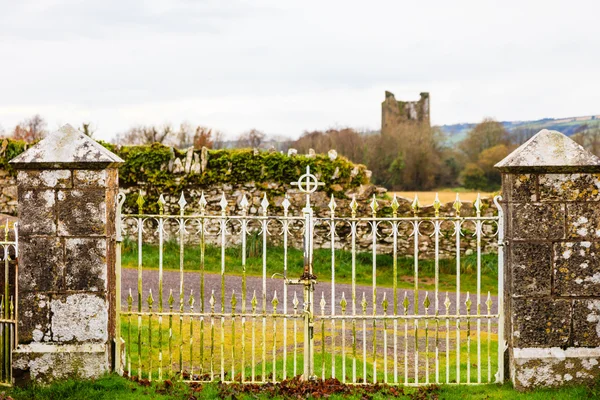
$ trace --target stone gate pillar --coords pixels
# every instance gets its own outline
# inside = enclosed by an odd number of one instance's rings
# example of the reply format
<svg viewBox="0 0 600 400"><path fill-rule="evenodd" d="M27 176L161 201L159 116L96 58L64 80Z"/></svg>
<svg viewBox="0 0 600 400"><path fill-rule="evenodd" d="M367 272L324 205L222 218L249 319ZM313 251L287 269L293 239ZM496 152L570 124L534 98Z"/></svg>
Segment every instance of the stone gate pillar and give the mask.
<svg viewBox="0 0 600 400"><path fill-rule="evenodd" d="M115 313L112 309L115 303L115 227L116 197L118 189L118 165L123 161L93 140L67 124L9 162L17 169L19 229L18 324L18 347L13 353L13 374L17 383L29 380L48 382L54 379L72 377L88 378L100 375L110 369L112 353L111 349L115 333Z"/></svg>
<svg viewBox="0 0 600 400"><path fill-rule="evenodd" d="M505 210L505 320L510 376L516 388L523 389L539 386L554 386L571 383L590 382L600 376L600 160L560 132L543 130L495 166L502 172L502 193Z"/></svg>

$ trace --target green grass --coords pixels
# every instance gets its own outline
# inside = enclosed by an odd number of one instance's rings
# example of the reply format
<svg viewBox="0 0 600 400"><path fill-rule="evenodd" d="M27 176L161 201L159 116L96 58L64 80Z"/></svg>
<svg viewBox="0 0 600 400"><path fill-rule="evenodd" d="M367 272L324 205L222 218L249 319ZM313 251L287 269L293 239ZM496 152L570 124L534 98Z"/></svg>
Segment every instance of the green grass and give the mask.
<svg viewBox="0 0 600 400"><path fill-rule="evenodd" d="M79 399L94 400L181 399L213 399L221 397L232 399L283 399L283 396L274 396L268 393L249 394L233 393L215 383L207 384L197 388L191 388L184 384L175 382L172 386L164 383L155 383L144 386L112 374L97 379L84 381L72 380L57 382L45 387L32 385L22 388L15 388L7 389L0 397L3 400L10 396L16 400L74 400ZM496 384L476 386L444 386L425 388L404 388L404 395L397 398L408 399L505 399L550 400L591 399L600 397L600 385L590 386L578 386L564 387L560 389L542 389L531 392L521 393L514 390L509 383L500 386ZM344 396L334 394L330 399L356 399L369 398L359 394ZM385 399L390 397L383 394L374 394L372 399ZM314 398L308 395L304 398Z"/></svg>
<svg viewBox="0 0 600 400"><path fill-rule="evenodd" d="M482 276L481 289L484 294L489 291L493 294L497 294L497 254L483 254L482 259ZM477 255L473 254L461 257L461 292L475 292L477 288ZM313 255L313 271L320 282L331 282L331 251L327 249L316 249ZM352 273L352 255L350 251L335 250L335 278L337 283L351 283ZM456 264L453 258L439 260L439 287L441 291L456 291ZM376 258L377 268L377 286L393 287L393 256L389 254L378 254ZM397 258L398 280L398 288L414 289L414 258L402 256ZM372 285L372 253L361 252L356 254L356 284ZM247 258L246 271L247 275L262 276L263 263L260 239L255 243L249 243L247 250ZM419 288L426 290L434 290L435 262L431 259L419 259ZM284 251L282 247L269 246L267 250L267 276L283 272L284 260ZM241 247L227 247L225 251L225 270L228 275L242 275L241 256ZM165 269L178 270L180 265L179 254L179 245L174 241L169 241L164 244L163 255L163 265ZM211 273L219 273L221 269L221 247L206 245L204 271ZM289 248L287 255L288 277L295 278L302 274L303 266L303 251ZM186 245L184 253L184 270L189 271L201 271L200 246ZM122 265L127 268L137 267L138 259L137 243L127 240L122 245ZM143 268L159 268L159 245L143 244Z"/></svg>

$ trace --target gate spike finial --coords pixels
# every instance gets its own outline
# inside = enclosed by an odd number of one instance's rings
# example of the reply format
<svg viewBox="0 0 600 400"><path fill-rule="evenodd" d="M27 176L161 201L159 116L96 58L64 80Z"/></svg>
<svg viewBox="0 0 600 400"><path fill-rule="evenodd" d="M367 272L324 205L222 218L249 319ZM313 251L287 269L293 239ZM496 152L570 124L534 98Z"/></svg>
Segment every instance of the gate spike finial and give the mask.
<svg viewBox="0 0 600 400"><path fill-rule="evenodd" d="M399 203L396 194L394 194L393 199L391 205L391 206L393 213L396 213L399 207Z"/></svg>
<svg viewBox="0 0 600 400"><path fill-rule="evenodd" d="M246 194L244 193L241 201L240 202L240 206L242 210L242 211L246 212L248 210L249 204Z"/></svg>
<svg viewBox="0 0 600 400"><path fill-rule="evenodd" d="M478 215L481 213L482 205L482 203L480 193L478 193L476 200L474 203L474 206Z"/></svg>
<svg viewBox="0 0 600 400"><path fill-rule="evenodd" d="M383 294L383 298L382 305L384 313L387 313L387 311L389 303L386 296L387 293L385 291Z"/></svg>
<svg viewBox="0 0 600 400"><path fill-rule="evenodd" d="M265 191L263 198L263 199L261 202L262 211L265 216L267 213L267 209L269 205L269 204L266 193Z"/></svg>
<svg viewBox="0 0 600 400"><path fill-rule="evenodd" d="M446 309L446 314L450 313L449 312L449 310L451 303L451 302L449 298L448 292L446 290L446 296L445 298L444 305Z"/></svg>
<svg viewBox="0 0 600 400"><path fill-rule="evenodd" d="M178 202L178 204L180 208L180 212L183 212L186 205L187 205L187 200L186 202L185 197L183 192L182 190L180 198Z"/></svg>
<svg viewBox="0 0 600 400"><path fill-rule="evenodd" d="M211 295L209 299L210 309L211 307L211 312L214 313L215 307L215 303L214 288L211 292Z"/></svg>
<svg viewBox="0 0 600 400"><path fill-rule="evenodd" d="M367 307L367 303L365 293L363 290L363 294L361 304L363 311L363 313L366 313Z"/></svg>
<svg viewBox="0 0 600 400"><path fill-rule="evenodd" d="M439 213L441 205L441 202L440 202L438 193L436 192L435 198L433 203L433 207L435 211L435 216L438 217L439 217Z"/></svg>
<svg viewBox="0 0 600 400"><path fill-rule="evenodd" d="M431 300L430 302L428 291L426 291L425 296L424 303L423 303L426 311L426 313L428 309L431 304Z"/></svg>
<svg viewBox="0 0 600 400"><path fill-rule="evenodd" d="M163 194L161 194L157 202L159 207L159 213L162 214L163 214L164 210L164 205L165 207L166 202L164 197Z"/></svg>
<svg viewBox="0 0 600 400"><path fill-rule="evenodd" d="M154 300L152 294L152 288L151 290L150 288L149 293L147 300L148 305L150 309L152 308Z"/></svg>
<svg viewBox="0 0 600 400"><path fill-rule="evenodd" d="M343 313L345 313L347 305L347 302L345 296L345 292L342 292L342 294L340 304L342 312Z"/></svg>
<svg viewBox="0 0 600 400"><path fill-rule="evenodd" d="M491 294L489 290L487 298L486 303L488 314L491 314L491 308L493 303L491 298Z"/></svg>
<svg viewBox="0 0 600 400"><path fill-rule="evenodd" d="M143 206L145 202L142 191L140 190L137 198L136 203L138 207L138 214L143 214Z"/></svg>
<svg viewBox="0 0 600 400"><path fill-rule="evenodd" d="M222 194L221 199L219 204L221 208L223 214L224 213L225 213L228 204L226 199L225 194L223 191Z"/></svg>
<svg viewBox="0 0 600 400"><path fill-rule="evenodd" d="M169 292L168 303L170 308L172 308L174 303L174 299L172 287Z"/></svg>
<svg viewBox="0 0 600 400"><path fill-rule="evenodd" d="M231 304L232 312L235 311L237 304L237 298L235 294L235 290L232 290Z"/></svg>
<svg viewBox="0 0 600 400"><path fill-rule="evenodd" d="M201 196L201 197L199 201L200 209L202 213L204 212L207 205L207 202L203 190Z"/></svg>
<svg viewBox="0 0 600 400"><path fill-rule="evenodd" d="M470 312L471 307L472 303L471 299L470 298L470 294L468 291L467 294L465 304L467 308L467 312Z"/></svg>
<svg viewBox="0 0 600 400"><path fill-rule="evenodd" d="M256 294L256 290L253 291L253 296L251 300L252 312L255 313L258 301L257 302Z"/></svg>
<svg viewBox="0 0 600 400"><path fill-rule="evenodd" d="M459 193L457 191L455 202L453 203L453 207L456 211L456 216L459 216L460 214L460 210L462 206L462 204L459 197Z"/></svg>
<svg viewBox="0 0 600 400"><path fill-rule="evenodd" d="M331 199L329 203L329 208L332 214L333 212L334 214L337 205L336 204L333 193L331 196Z"/></svg>
<svg viewBox="0 0 600 400"><path fill-rule="evenodd" d="M355 217L358 206L358 202L357 204L355 193L354 195L353 193L352 200L350 203L350 207L352 212L352 216Z"/></svg>
<svg viewBox="0 0 600 400"><path fill-rule="evenodd" d="M294 291L294 295L292 303L293 305L294 310L297 310L299 304L299 300L298 300L296 291Z"/></svg>
<svg viewBox="0 0 600 400"><path fill-rule="evenodd" d="M412 210L415 215L418 213L420 206L420 205L417 193L415 193L415 196L413 201L411 205Z"/></svg>
<svg viewBox="0 0 600 400"><path fill-rule="evenodd" d="M284 199L282 203L282 205L284 209L284 214L286 214L287 215L289 208L291 204L289 200L289 196L286 192Z"/></svg>
<svg viewBox="0 0 600 400"><path fill-rule="evenodd" d="M189 305L191 310L193 310L194 305L195 301L195 299L193 295L193 290L190 291L190 296L188 302Z"/></svg>
<svg viewBox="0 0 600 400"><path fill-rule="evenodd" d="M321 311L324 316L326 303L325 299L324 294L324 292L322 290L322 296L320 302Z"/></svg>
<svg viewBox="0 0 600 400"><path fill-rule="evenodd" d="M376 200L375 194L373 194L372 200L370 206L372 210L374 216L377 212L378 208L378 204Z"/></svg>
<svg viewBox="0 0 600 400"><path fill-rule="evenodd" d="M272 302L273 309L273 313L276 313L277 309L277 306L279 302L277 295L277 291L275 289L274 294L271 304Z"/></svg>
<svg viewBox="0 0 600 400"><path fill-rule="evenodd" d="M403 306L405 315L408 312L409 302L408 296L406 290L404 293Z"/></svg>

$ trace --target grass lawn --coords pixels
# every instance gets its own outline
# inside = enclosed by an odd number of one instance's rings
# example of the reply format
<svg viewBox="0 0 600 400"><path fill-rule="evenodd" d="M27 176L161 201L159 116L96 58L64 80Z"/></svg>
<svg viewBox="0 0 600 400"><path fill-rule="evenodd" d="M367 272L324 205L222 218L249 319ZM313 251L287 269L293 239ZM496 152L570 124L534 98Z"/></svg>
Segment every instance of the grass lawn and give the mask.
<svg viewBox="0 0 600 400"><path fill-rule="evenodd" d="M281 395L283 389L271 386L256 386L247 388L253 393L248 394L241 392L240 386L229 386L212 383L193 388L183 383L173 382L142 384L113 375L107 375L96 380L84 381L73 380L58 382L46 387L34 386L7 389L0 395L0 399L7 400L9 396L16 400L73 400L78 399L93 400L174 399L213 399L217 398L240 399L274 399L297 398L290 395ZM394 398L407 399L521 399L557 400L598 398L600 394L600 385L566 387L559 389L546 389L525 393L516 392L508 383L500 386L494 384L477 386L435 386L419 388L400 388L393 390L383 387L379 387L379 393L364 393L360 387L356 388L354 393L342 395L332 394L329 399L362 399L366 398L381 399ZM307 390L300 398L316 398L311 395L311 390ZM310 387L322 390L324 385L317 383Z"/></svg>
<svg viewBox="0 0 600 400"><path fill-rule="evenodd" d="M482 259L482 293L497 294L497 254L483 254ZM476 292L477 276L477 255L461 256L461 292ZM456 262L453 258L439 260L439 291L456 291ZM340 283L351 283L352 275L352 255L350 251L335 250L335 280ZM327 249L318 249L314 251L313 268L320 282L331 281L331 251ZM393 287L393 256L389 254L377 254L377 286ZM397 261L398 287L407 289L414 288L414 257L399 257ZM367 252L356 253L356 284L372 285L372 254ZM434 290L435 262L430 259L419 259L419 289ZM283 272L284 252L282 247L270 246L267 250L267 276ZM225 253L226 275L242 275L240 247L227 247ZM173 241L164 243L163 256L163 265L165 269L179 270L179 245ZM207 244L205 251L205 272L219 273L221 268L221 248ZM289 248L287 256L288 266L288 276L293 278L301 275L303 267L303 250ZM184 255L184 270L189 271L197 271L201 270L200 253L200 246L186 245ZM125 241L122 246L122 266L126 268L136 268L138 261L137 242ZM142 252L144 268L158 268L159 258L158 244L143 244ZM261 276L263 259L260 251L252 251L248 250L246 270L247 275Z"/></svg>

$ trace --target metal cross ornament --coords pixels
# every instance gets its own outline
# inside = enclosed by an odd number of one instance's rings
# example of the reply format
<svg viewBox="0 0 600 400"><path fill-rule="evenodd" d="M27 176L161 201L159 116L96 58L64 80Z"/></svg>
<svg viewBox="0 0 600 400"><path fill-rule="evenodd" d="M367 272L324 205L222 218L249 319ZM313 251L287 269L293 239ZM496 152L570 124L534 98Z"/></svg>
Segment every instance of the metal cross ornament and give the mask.
<svg viewBox="0 0 600 400"><path fill-rule="evenodd" d="M309 207L310 201L310 195L316 191L320 185L321 186L326 185L322 182L319 182L318 178L310 172L310 166L306 166L306 173L300 176L297 182L292 182L291 185L298 186L298 188L301 192L306 194L307 202L307 207Z"/></svg>

